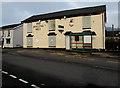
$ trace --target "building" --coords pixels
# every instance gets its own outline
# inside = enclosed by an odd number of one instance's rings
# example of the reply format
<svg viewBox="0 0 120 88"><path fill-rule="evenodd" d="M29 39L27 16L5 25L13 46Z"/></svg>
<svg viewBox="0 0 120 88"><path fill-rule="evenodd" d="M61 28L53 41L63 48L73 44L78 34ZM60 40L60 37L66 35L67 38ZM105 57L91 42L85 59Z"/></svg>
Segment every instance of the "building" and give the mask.
<svg viewBox="0 0 120 88"><path fill-rule="evenodd" d="M34 15L26 19L21 22L23 25L23 47L26 48L64 48L68 50L88 49L105 49L105 31L106 13L106 6L104 5L100 6L90 7L85 8L75 9L62 11L50 13L39 15Z"/></svg>
<svg viewBox="0 0 120 88"><path fill-rule="evenodd" d="M0 28L0 47L2 47L2 30Z"/></svg>
<svg viewBox="0 0 120 88"><path fill-rule="evenodd" d="M1 27L2 33L2 41L3 47L9 48L18 47L22 47L23 45L23 28L22 24L11 24L13 25L9 25Z"/></svg>

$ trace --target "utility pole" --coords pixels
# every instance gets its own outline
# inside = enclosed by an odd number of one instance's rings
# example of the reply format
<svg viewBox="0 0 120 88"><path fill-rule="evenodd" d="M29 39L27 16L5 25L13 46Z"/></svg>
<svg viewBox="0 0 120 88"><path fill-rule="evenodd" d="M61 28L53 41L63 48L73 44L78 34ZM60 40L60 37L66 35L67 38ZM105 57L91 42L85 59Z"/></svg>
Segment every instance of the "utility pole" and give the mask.
<svg viewBox="0 0 120 88"><path fill-rule="evenodd" d="M112 40L114 41L114 24L112 24ZM113 43L112 46L113 52L114 50L114 42L111 42Z"/></svg>
<svg viewBox="0 0 120 88"><path fill-rule="evenodd" d="M112 24L112 36L114 40L114 24Z"/></svg>

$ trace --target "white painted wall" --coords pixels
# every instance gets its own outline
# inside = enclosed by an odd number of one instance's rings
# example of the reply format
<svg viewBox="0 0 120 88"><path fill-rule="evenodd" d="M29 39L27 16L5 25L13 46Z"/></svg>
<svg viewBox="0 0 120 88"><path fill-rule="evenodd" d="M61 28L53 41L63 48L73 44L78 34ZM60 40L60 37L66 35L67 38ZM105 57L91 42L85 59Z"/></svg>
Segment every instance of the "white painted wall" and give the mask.
<svg viewBox="0 0 120 88"><path fill-rule="evenodd" d="M66 35L66 50L70 50L70 36Z"/></svg>
<svg viewBox="0 0 120 88"><path fill-rule="evenodd" d="M19 26L13 28L13 47L22 47L23 45L23 25L19 25Z"/></svg>
<svg viewBox="0 0 120 88"><path fill-rule="evenodd" d="M0 28L0 48L2 45L2 30Z"/></svg>
<svg viewBox="0 0 120 88"><path fill-rule="evenodd" d="M13 40L12 35L13 37L12 33L13 35L13 30L10 29L10 35L9 37L8 35L8 31L9 29L4 29L3 33L4 31L3 39L4 37L4 47L11 47L12 49L13 45ZM10 44L7 44L6 42L6 38L10 38L11 40L10 39Z"/></svg>
<svg viewBox="0 0 120 88"><path fill-rule="evenodd" d="M9 28L2 30L4 33L4 37L3 35L4 41L4 46L2 47L7 47L11 48L16 47L22 47L23 45L23 27L24 26L21 25L17 26L13 28ZM11 40L10 39L10 44L7 44L6 42L6 38L10 38ZM10 30L10 36L8 36L8 30ZM19 45L19 46L16 45L20 44Z"/></svg>

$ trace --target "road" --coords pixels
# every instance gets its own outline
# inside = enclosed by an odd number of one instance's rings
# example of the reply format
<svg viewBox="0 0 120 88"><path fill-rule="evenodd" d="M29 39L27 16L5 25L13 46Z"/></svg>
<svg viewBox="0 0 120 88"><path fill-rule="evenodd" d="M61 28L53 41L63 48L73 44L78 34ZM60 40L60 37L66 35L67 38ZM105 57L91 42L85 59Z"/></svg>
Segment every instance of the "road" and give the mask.
<svg viewBox="0 0 120 88"><path fill-rule="evenodd" d="M83 64L68 63L50 60L47 59L56 58L58 57L53 55L52 56L48 56L46 60L45 60L41 58L46 58L45 55L46 54L41 54L39 58L27 57L20 55L4 53L2 55L2 76L3 84L2 88L24 88L33 88L52 87L61 87L61 88L65 87L69 87L92 88L107 88L114 87L118 88L118 71L116 70L109 70L102 68L98 68L91 66ZM93 63L92 61L91 63Z"/></svg>

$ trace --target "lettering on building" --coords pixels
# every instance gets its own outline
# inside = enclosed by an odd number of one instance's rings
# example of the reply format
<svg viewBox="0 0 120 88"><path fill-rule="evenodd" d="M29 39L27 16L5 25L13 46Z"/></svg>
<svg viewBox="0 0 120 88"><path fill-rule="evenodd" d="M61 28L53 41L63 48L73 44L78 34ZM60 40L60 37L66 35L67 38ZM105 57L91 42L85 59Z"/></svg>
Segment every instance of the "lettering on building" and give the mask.
<svg viewBox="0 0 120 88"><path fill-rule="evenodd" d="M41 30L41 27L45 27L40 23L42 22L37 22L35 26L32 27L36 30Z"/></svg>

